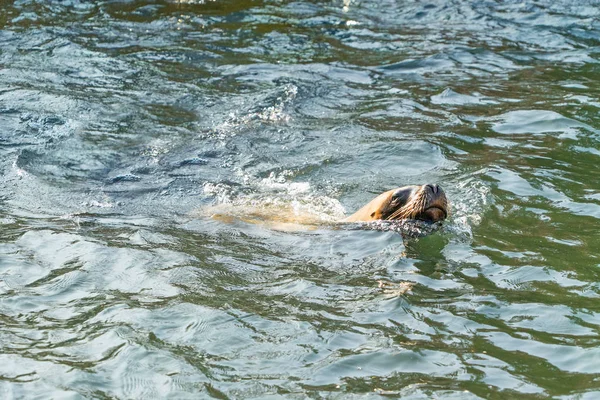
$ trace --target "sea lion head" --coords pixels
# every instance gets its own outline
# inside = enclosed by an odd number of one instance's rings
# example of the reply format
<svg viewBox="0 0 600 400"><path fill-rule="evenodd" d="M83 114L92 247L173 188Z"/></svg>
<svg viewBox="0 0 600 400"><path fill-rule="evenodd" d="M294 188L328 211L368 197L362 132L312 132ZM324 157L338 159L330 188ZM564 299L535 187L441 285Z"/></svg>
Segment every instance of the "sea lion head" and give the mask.
<svg viewBox="0 0 600 400"><path fill-rule="evenodd" d="M447 218L448 214L448 201L444 192L437 184L427 184L423 185L414 185L401 187L382 193L354 214L345 220L349 222L360 221L389 220L396 220L413 219L434 222L441 221Z"/></svg>

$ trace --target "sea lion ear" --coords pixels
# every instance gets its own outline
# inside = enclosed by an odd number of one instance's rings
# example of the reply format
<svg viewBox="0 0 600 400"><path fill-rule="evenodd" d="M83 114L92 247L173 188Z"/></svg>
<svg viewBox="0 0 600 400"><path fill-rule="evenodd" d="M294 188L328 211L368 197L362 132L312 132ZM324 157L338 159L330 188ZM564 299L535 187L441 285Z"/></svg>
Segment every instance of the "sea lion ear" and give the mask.
<svg viewBox="0 0 600 400"><path fill-rule="evenodd" d="M372 212L370 215L370 217L374 218L376 213L377 212Z"/></svg>

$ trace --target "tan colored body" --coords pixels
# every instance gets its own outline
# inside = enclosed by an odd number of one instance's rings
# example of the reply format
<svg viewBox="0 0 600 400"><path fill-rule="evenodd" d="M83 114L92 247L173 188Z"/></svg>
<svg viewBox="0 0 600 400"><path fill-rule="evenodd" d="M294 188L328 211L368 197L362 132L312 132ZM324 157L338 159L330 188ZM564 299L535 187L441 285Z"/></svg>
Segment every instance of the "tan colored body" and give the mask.
<svg viewBox="0 0 600 400"><path fill-rule="evenodd" d="M390 201L391 196L392 196L396 189L392 189L383 193L379 195L356 212L347 218L343 219L343 222L366 222L371 221L378 220L382 218L382 212L384 208Z"/></svg>
<svg viewBox="0 0 600 400"><path fill-rule="evenodd" d="M266 205L258 207L254 205L225 205L217 206L205 210L212 218L227 222L238 220L265 225L277 230L296 230L300 227L314 229L321 225L339 222L367 222L379 220L393 220L418 219L436 222L447 218L448 204L444 191L436 185L414 185L393 189L380 194L352 215L341 220L325 220L320 216L307 212L301 212L289 204L285 205Z"/></svg>
<svg viewBox="0 0 600 400"><path fill-rule="evenodd" d="M224 205L214 206L203 210L203 215L210 215L211 218L227 223L232 223L238 220L246 223L262 225L274 230L281 231L294 231L313 230L327 222L317 215L307 212L299 212L290 205L273 205L260 207L248 206L236 206L228 204Z"/></svg>

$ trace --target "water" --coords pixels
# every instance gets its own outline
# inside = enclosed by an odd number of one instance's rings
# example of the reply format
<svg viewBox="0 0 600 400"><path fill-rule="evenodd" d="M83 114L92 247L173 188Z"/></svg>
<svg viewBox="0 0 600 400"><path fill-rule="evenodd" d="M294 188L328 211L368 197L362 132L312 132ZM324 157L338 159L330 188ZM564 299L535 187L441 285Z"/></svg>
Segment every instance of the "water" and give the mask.
<svg viewBox="0 0 600 400"><path fill-rule="evenodd" d="M600 238L600 164L599 3L534 0L529 2L255 1L21 1L4 2L0 10L0 387L1 398L415 398L533 398L592 399L600 397ZM340 228L330 224L382 192L404 184L440 183L450 198L452 215L443 227L425 236L404 235L392 229ZM213 219L205 212L213 206L236 218L250 208L286 207L324 220L313 229L281 230L235 218ZM410 292L385 290L403 282L415 283Z"/></svg>

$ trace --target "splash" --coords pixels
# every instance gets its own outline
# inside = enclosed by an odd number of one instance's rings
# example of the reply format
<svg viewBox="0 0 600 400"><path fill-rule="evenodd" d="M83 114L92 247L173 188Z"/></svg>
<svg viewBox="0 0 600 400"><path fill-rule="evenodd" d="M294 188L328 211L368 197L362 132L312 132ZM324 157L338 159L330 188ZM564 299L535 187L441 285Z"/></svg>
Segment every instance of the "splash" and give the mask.
<svg viewBox="0 0 600 400"><path fill-rule="evenodd" d="M285 111L286 107L296 98L298 91L298 87L292 84L287 84L280 90L283 92L274 99L272 93L259 98L252 102L257 105L245 111L239 112L231 112L226 120L213 128L213 135L221 138L225 138L236 134L243 129L257 124L272 123L283 123L288 122L291 118L289 114Z"/></svg>
<svg viewBox="0 0 600 400"><path fill-rule="evenodd" d="M357 229L364 230L372 230L386 232L395 232L399 233L404 237L416 238L428 235L438 231L443 227L443 222L437 222L433 223L419 220L395 220L391 221L383 220L378 220L376 221L355 223L349 224L347 229L353 230Z"/></svg>
<svg viewBox="0 0 600 400"><path fill-rule="evenodd" d="M451 200L451 206L450 217L443 227L443 231L454 235L458 237L463 237L471 240L473 237L472 227L477 226L481 223L483 214L491 202L490 188L479 179L479 175L484 171L479 171L466 177L460 177L456 182L449 190L449 196Z"/></svg>
<svg viewBox="0 0 600 400"><path fill-rule="evenodd" d="M309 182L293 182L289 180L292 175L292 171L283 171L279 174L271 173L268 178L258 179L248 176L244 176L245 190L238 192L231 186L224 183L206 183L203 187L205 195L215 198L214 205L201 211L201 215L208 215L224 220L241 220L254 223L270 223L315 226L337 222L345 216L345 210L339 201L326 195L314 193Z"/></svg>

